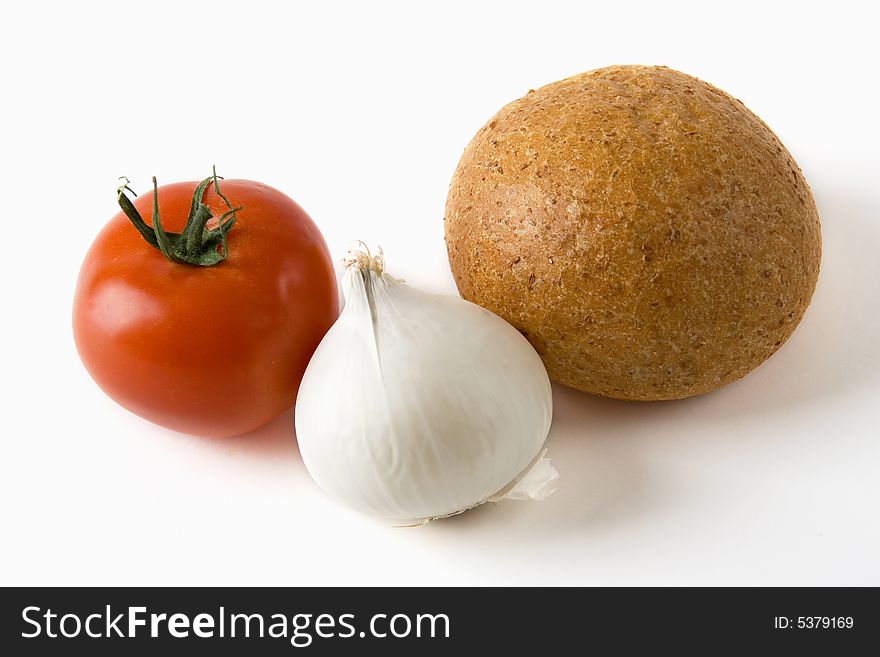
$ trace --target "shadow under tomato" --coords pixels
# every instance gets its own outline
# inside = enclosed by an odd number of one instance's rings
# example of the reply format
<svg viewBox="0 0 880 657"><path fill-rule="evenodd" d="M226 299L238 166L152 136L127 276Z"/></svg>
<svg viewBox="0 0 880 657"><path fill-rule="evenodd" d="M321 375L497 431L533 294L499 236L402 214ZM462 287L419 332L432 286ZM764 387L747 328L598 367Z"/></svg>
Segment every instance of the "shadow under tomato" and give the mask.
<svg viewBox="0 0 880 657"><path fill-rule="evenodd" d="M301 463L301 458L298 449L294 425L294 409L291 408L266 424L250 432L227 438L194 438L204 443L206 447L217 449L231 453L245 453L269 460L294 460Z"/></svg>

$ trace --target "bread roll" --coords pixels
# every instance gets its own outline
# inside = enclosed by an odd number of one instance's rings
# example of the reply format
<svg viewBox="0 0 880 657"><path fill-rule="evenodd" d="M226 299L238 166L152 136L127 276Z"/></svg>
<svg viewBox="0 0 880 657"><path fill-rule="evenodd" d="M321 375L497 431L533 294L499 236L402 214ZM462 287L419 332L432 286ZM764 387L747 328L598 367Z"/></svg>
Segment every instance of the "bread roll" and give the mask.
<svg viewBox="0 0 880 657"><path fill-rule="evenodd" d="M461 295L508 320L532 342L555 381L593 394L628 400L676 399L704 393L741 378L775 352L791 335L807 308L817 280L821 249L820 224L812 195L797 164L773 132L741 102L705 82L666 67L614 66L584 73L537 89L501 109L476 135L465 150L451 183L444 218L449 261Z"/></svg>

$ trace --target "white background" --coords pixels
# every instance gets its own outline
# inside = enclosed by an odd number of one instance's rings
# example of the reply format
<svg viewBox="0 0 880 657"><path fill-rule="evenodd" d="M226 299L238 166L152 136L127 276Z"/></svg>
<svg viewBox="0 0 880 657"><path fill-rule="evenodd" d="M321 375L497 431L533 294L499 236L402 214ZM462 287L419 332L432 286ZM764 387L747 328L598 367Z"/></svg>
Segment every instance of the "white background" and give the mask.
<svg viewBox="0 0 880 657"><path fill-rule="evenodd" d="M2 444L0 471L0 584L581 584L880 584L880 443L880 315L880 209L876 21L864 13L869 3L597 3L316 3L215 2L5 3L0 21L0 177L2 189ZM95 233L115 211L116 177L125 173L144 192L153 173L163 182L200 179L215 162L224 176L257 179L282 189L308 209L338 260L353 239L383 244L391 272L425 289L454 293L443 240L443 211L448 182L462 150L475 131L502 105L535 87L578 72L615 63L665 64L703 78L739 97L775 130L800 164L815 194L823 224L824 254L820 284L803 324L779 353L742 381L700 398L671 403L623 403L556 388L550 449L563 478L561 490L544 503L504 502L415 529L391 529L332 504L312 483L298 455L289 413L251 435L224 441L199 440L155 427L114 405L91 381L75 354L70 327L72 293L79 264Z"/></svg>

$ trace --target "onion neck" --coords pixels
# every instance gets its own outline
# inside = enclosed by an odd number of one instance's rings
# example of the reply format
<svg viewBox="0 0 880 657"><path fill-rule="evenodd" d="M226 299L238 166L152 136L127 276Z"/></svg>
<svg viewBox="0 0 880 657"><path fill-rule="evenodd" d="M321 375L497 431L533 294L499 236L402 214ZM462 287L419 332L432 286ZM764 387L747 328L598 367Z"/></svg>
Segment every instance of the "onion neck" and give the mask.
<svg viewBox="0 0 880 657"><path fill-rule="evenodd" d="M362 273L366 273L372 271L381 277L384 272L384 255L380 246L378 252L375 256L371 254L368 247L362 242L359 243L363 249L353 249L349 251L343 262L347 268L353 267Z"/></svg>

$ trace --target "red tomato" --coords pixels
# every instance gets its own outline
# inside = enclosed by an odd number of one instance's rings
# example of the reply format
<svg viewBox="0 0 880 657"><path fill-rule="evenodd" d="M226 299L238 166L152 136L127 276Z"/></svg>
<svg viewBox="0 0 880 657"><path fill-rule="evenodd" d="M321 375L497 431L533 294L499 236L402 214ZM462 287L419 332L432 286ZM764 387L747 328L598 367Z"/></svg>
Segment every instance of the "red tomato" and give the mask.
<svg viewBox="0 0 880 657"><path fill-rule="evenodd" d="M205 267L171 261L146 240L122 211L113 217L97 236L81 267L74 300L73 327L77 348L84 364L99 386L123 407L159 425L189 434L220 437L242 434L261 426L293 405L301 377L314 350L339 313L335 272L323 236L304 210L286 195L261 183L243 180L224 180L218 184L229 205L216 193L215 180L207 179L200 184L204 190L202 220L210 213L216 219L189 232L194 236L190 256L217 262ZM169 233L182 231L191 213L199 207L193 200L198 182L168 184L157 190L160 225ZM234 226L227 231L228 256L224 259L216 222L230 207L240 207L224 221L234 218ZM142 228L150 237L151 193L135 199L133 206L146 221ZM177 253L187 252L182 240Z"/></svg>

